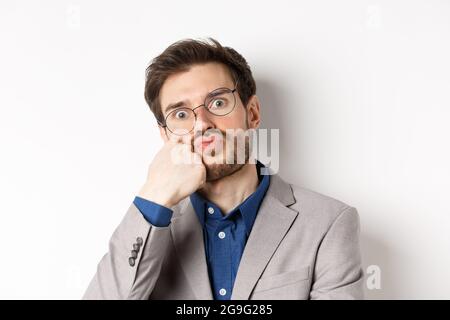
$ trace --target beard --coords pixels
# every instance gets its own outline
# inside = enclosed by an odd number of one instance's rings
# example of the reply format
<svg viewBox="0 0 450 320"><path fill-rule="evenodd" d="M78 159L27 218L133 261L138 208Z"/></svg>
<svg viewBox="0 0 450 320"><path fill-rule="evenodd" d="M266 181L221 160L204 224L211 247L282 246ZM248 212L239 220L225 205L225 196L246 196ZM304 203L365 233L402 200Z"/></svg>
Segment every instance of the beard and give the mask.
<svg viewBox="0 0 450 320"><path fill-rule="evenodd" d="M249 144L247 140L245 143L245 151L244 149L245 154L244 163L238 163L238 153L235 147L233 153L233 159L232 163L210 163L203 161L206 169L206 182L211 182L225 177L231 175L236 172L240 170L248 161L250 152L249 151Z"/></svg>
<svg viewBox="0 0 450 320"><path fill-rule="evenodd" d="M205 165L206 169L206 182L210 182L218 180L230 175L231 175L241 169L244 165L245 164L211 164L209 165Z"/></svg>

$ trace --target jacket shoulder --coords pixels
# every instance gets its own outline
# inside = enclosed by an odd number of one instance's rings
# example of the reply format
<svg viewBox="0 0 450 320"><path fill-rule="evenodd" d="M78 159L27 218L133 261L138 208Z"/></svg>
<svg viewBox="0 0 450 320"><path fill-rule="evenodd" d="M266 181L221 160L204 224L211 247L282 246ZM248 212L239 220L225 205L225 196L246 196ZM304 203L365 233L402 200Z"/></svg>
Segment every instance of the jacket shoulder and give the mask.
<svg viewBox="0 0 450 320"><path fill-rule="evenodd" d="M301 186L290 184L296 202L290 207L298 212L302 215L309 219L321 221L327 224L331 223L340 215L347 212L354 215L356 219L359 219L356 208L342 201L325 194Z"/></svg>

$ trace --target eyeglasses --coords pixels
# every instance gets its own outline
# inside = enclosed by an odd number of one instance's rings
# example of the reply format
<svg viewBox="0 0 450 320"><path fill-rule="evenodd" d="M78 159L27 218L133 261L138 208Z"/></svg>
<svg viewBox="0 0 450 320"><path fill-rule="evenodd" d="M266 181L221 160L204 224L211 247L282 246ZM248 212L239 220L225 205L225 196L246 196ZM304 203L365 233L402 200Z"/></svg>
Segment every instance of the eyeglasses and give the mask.
<svg viewBox="0 0 450 320"><path fill-rule="evenodd" d="M234 89L224 88L218 88L208 94L205 99L204 104L198 106L192 109L187 107L179 107L168 113L163 123L158 121L159 125L168 129L172 133L176 135L182 135L189 134L194 128L197 117L195 110L201 107L205 107L208 112L216 116L225 116L229 114L234 110L236 103L236 98L234 93L237 89L237 81Z"/></svg>

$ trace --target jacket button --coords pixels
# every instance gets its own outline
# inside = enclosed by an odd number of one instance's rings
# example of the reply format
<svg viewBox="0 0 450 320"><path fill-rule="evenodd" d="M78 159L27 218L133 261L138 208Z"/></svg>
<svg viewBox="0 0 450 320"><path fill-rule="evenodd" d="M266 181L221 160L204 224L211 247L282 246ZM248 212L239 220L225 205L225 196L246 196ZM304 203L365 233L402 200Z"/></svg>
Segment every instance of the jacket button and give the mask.
<svg viewBox="0 0 450 320"><path fill-rule="evenodd" d="M137 237L136 239L136 243L139 245L142 245L143 243L143 239L141 237Z"/></svg>
<svg viewBox="0 0 450 320"><path fill-rule="evenodd" d="M133 245L133 249L137 251L141 250L140 249L140 245L136 243L134 244Z"/></svg>
<svg viewBox="0 0 450 320"><path fill-rule="evenodd" d="M136 259L138 254L139 253L135 250L132 250L131 253L131 258Z"/></svg>
<svg viewBox="0 0 450 320"><path fill-rule="evenodd" d="M135 259L131 257L129 259L129 264L132 268L135 264Z"/></svg>

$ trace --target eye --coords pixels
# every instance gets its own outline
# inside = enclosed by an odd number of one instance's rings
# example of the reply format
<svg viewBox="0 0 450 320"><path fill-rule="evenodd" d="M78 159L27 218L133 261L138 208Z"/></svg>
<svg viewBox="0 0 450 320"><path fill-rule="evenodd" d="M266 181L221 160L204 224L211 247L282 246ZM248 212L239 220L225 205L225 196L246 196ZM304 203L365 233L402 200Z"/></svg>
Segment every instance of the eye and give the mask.
<svg viewBox="0 0 450 320"><path fill-rule="evenodd" d="M225 100L220 98L221 99L216 99L212 101L211 106L211 108L215 108L215 109L219 108L223 108L226 104L226 101Z"/></svg>
<svg viewBox="0 0 450 320"><path fill-rule="evenodd" d="M188 117L188 113L186 111L180 110L181 111L176 111L174 115L176 119L178 119L182 120L187 118Z"/></svg>

